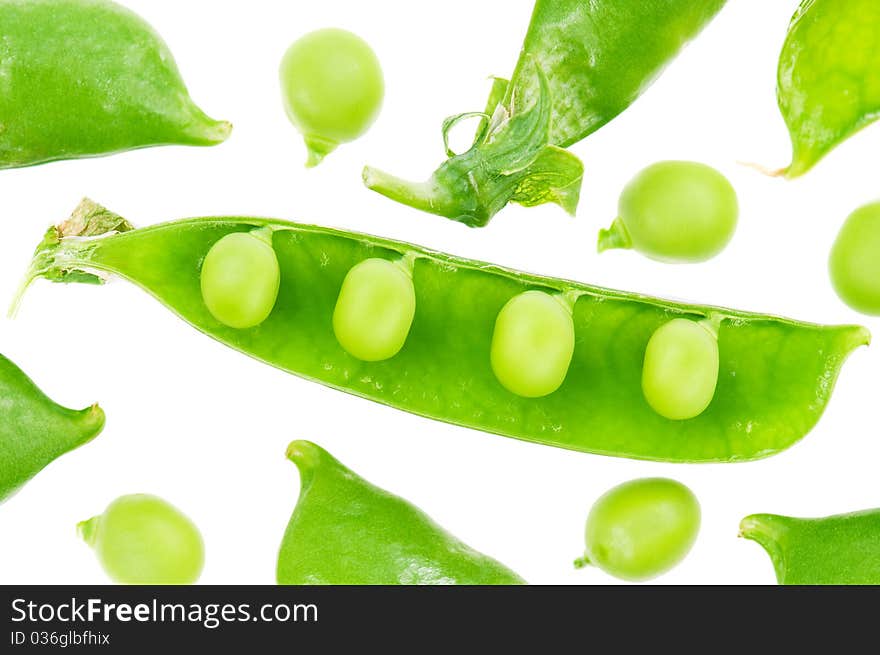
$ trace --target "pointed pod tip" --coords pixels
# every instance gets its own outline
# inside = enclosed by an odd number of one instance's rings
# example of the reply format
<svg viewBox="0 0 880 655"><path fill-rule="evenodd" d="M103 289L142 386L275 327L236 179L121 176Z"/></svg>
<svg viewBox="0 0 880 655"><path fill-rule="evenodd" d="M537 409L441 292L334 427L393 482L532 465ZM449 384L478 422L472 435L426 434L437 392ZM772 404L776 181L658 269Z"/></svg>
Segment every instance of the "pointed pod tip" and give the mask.
<svg viewBox="0 0 880 655"><path fill-rule="evenodd" d="M97 535L97 529L101 516L97 515L78 523L76 527L77 535L90 546L93 546Z"/></svg>
<svg viewBox="0 0 880 655"><path fill-rule="evenodd" d="M298 468L310 468L314 466L323 451L319 446L307 440L295 440L288 445L286 452L286 458L296 464Z"/></svg>

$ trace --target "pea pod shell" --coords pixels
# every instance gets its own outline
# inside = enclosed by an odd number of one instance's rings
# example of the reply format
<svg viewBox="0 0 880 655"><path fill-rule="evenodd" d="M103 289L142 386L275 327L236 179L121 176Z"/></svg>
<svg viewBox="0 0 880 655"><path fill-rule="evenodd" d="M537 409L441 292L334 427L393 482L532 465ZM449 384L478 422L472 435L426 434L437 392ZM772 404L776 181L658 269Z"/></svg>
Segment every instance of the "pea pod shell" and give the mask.
<svg viewBox="0 0 880 655"><path fill-rule="evenodd" d="M33 165L57 160L104 155L126 150L164 144L211 145L225 141L231 129L230 124L210 119L192 102L172 55L160 36L136 14L108 0L1 0L0 11L0 169Z"/></svg>
<svg viewBox="0 0 880 655"><path fill-rule="evenodd" d="M300 496L283 538L278 558L277 577L279 584L464 584L475 585L498 584L524 584L520 577L498 562L472 549L448 533L419 509L403 499L374 486L347 468L316 444L298 440L290 445L287 456L299 467L301 482Z"/></svg>
<svg viewBox="0 0 880 655"><path fill-rule="evenodd" d="M607 123L623 111L643 93L684 46L701 32L725 4L726 0L652 0L648 2L633 2L629 0L537 0L510 89L522 82L533 93L534 85L527 72L531 63L542 69L550 82L550 95L554 98L549 143L563 147L578 142Z"/></svg>
<svg viewBox="0 0 880 655"><path fill-rule="evenodd" d="M0 502L5 500L55 459L93 439L103 428L105 419L103 411L96 405L79 411L65 408L52 401L11 361L0 355Z"/></svg>
<svg viewBox="0 0 880 655"><path fill-rule="evenodd" d="M70 234L99 234L90 219L107 223L114 230L125 229L119 218L87 202L68 223L50 231L35 255L28 281L38 277L64 282L96 282L109 275L120 275L147 291L196 328L231 347L284 370L328 386L427 417L537 443L600 454L676 462L732 462L762 458L789 448L813 428L830 398L840 368L851 351L870 342L870 333L860 326L823 326L741 311L671 302L559 279L527 274L382 238L270 219L224 217L183 220L91 239L69 238ZM570 297L576 342L568 374L558 390L542 398L522 398L502 387L490 365L491 340L498 313L511 298L531 288ZM394 357L380 362L362 362L343 350L332 331L332 317L341 285L351 267L371 257L410 260L417 307L406 343ZM720 363L716 393L708 408L696 418L679 422L663 418L650 408L641 390L645 346L657 328L675 318L709 320L718 325ZM258 328L238 330L220 324L202 303L199 265L212 245L229 233L268 228L281 270L278 298L271 314Z"/></svg>
<svg viewBox="0 0 880 655"><path fill-rule="evenodd" d="M815 519L798 518L769 514L757 514L747 517L741 522L740 535L761 545L771 558L779 585L880 585L880 509L870 510Z"/></svg>
<svg viewBox="0 0 880 655"><path fill-rule="evenodd" d="M792 19L778 64L778 103L791 137L793 152L792 163L781 172L791 179L804 174L835 147L880 116L880 4L873 0L802 0L800 7Z"/></svg>

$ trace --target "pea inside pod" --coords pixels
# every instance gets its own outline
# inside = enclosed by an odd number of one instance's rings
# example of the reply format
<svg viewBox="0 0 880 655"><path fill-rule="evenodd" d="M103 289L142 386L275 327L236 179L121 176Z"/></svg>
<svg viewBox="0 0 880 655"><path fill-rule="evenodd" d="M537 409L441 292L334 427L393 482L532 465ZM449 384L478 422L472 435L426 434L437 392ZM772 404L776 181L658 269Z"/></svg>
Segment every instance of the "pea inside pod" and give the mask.
<svg viewBox="0 0 880 655"><path fill-rule="evenodd" d="M124 584L175 585L193 584L199 578L204 564L204 545L200 532L190 519L172 505L158 497L144 494L134 494L116 498L102 514L81 522L77 527L80 537L93 548L103 568L114 581Z"/></svg>
<svg viewBox="0 0 880 655"><path fill-rule="evenodd" d="M570 305L566 299L535 290L530 290L514 297L500 311L496 320L490 353L492 369L503 386L515 394L528 398L535 398L545 396L557 390L563 383L572 358L575 342L574 328Z"/></svg>
<svg viewBox="0 0 880 655"><path fill-rule="evenodd" d="M173 144L206 146L220 143L230 135L231 124L209 118L191 99L170 50L158 34L138 15L109 0L1 0L0 5L0 62L0 168L28 166L57 160L96 156L150 146Z"/></svg>
<svg viewBox="0 0 880 655"><path fill-rule="evenodd" d="M275 305L280 281L280 271L278 261L271 244L271 231L255 231L229 234L217 241L208 252L201 267L200 282L203 300L211 314L224 325L240 329L255 327L267 318Z"/></svg>
<svg viewBox="0 0 880 655"><path fill-rule="evenodd" d="M646 349L642 379L642 388L646 400L657 413L671 420L682 420L691 419L702 414L711 402L717 387L720 362L719 350L714 326L685 319L674 319L657 329L651 337Z"/></svg>
<svg viewBox="0 0 880 655"><path fill-rule="evenodd" d="M114 273L145 289L196 328L235 349L294 374L419 415L534 442L588 452L665 461L741 461L765 457L788 448L813 428L828 403L838 374L848 354L871 339L868 330L859 326L824 326L724 308L667 301L544 276L532 275L379 237L265 218L223 217L183 220L137 229L105 209L85 201L70 220L49 231L36 252L24 286L40 276L56 282L100 282ZM373 258L410 263L416 310L403 347L386 360L363 361L346 351L332 325L346 277L360 263ZM647 344L658 329L677 318L717 325L719 362L716 390L704 412L688 420L672 420L656 412L646 400L643 385ZM270 313L258 329L237 329L215 319L202 298L200 264L213 246L228 234L269 230L280 271L278 294ZM505 329L494 335L504 306L522 294L539 290L551 298L540 304L550 317L567 315L557 298L571 301L570 317L558 324L574 326L574 348L567 366L561 357L538 391L549 391L561 377L562 385L546 395L528 398L505 387L491 364L493 341L504 342Z"/></svg>
<svg viewBox="0 0 880 655"><path fill-rule="evenodd" d="M411 275L405 262L393 262L378 258L370 258L354 266L345 277L333 314L333 329L338 341L347 352L364 361L379 361L391 358L398 353L403 346L409 333L416 307L416 297Z"/></svg>

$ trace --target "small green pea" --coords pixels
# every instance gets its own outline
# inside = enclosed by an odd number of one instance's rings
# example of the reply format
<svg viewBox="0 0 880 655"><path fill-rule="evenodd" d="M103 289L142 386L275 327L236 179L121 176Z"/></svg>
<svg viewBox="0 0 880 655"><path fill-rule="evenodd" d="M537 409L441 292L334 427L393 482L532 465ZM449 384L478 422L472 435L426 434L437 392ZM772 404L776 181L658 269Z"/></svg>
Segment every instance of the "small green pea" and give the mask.
<svg viewBox="0 0 880 655"><path fill-rule="evenodd" d="M303 135L309 151L307 166L315 166L340 144L353 141L367 131L378 115L384 95L384 79L378 58L368 44L355 34L341 29L329 28L312 32L302 37L290 46L283 58L280 69L281 85L286 112L291 121Z"/></svg>
<svg viewBox="0 0 880 655"><path fill-rule="evenodd" d="M379 361L391 358L398 353L405 343L415 314L416 298L412 278L401 265L384 259L372 258L355 265L345 277L338 297L333 316L333 328L337 339L344 349L356 358L365 361Z"/></svg>
<svg viewBox="0 0 880 655"><path fill-rule="evenodd" d="M719 353L717 338L707 326L688 319L674 319L657 329L649 340L645 354L642 379L643 394L650 406L660 415L672 420L683 420L696 417L706 409L713 399L719 375Z"/></svg>
<svg viewBox="0 0 880 655"><path fill-rule="evenodd" d="M575 338L571 309L565 305L563 299L537 290L531 290L520 294L508 301L497 316L491 346L490 362L498 381L510 391L520 396L534 398L549 395L558 389L566 377L574 350Z"/></svg>
<svg viewBox="0 0 880 655"><path fill-rule="evenodd" d="M124 584L178 585L194 583L200 576L204 562L204 544L199 530L184 514L161 498L143 494L121 496L113 501L102 514L82 522L77 527L79 535L94 549L101 565L114 581Z"/></svg>
<svg viewBox="0 0 880 655"><path fill-rule="evenodd" d="M876 316L880 315L880 202L864 206L852 213L845 222L831 250L829 269L833 287L841 299L852 308L864 314Z"/></svg>
<svg viewBox="0 0 880 655"><path fill-rule="evenodd" d="M648 166L627 184L620 197L618 210L619 215L610 229L601 231L599 239L599 252L615 248L632 248L652 259L676 263L690 263L708 260L720 253L733 237L738 221L738 202L736 193L729 181L715 169L701 163L682 161L665 161Z"/></svg>
<svg viewBox="0 0 880 655"><path fill-rule="evenodd" d="M270 314L275 305L280 283L280 269L276 255L268 239L254 233L236 232L223 237L212 246L202 264L200 280L203 300L211 314L224 325L240 329L255 327L264 321Z"/></svg>
<svg viewBox="0 0 880 655"><path fill-rule="evenodd" d="M595 502L588 516L585 533L585 556L574 563L578 568L591 563L611 575L628 581L643 581L657 576L671 569L684 559L697 539L701 518L700 506L694 494L684 485L674 480L661 478L646 478L626 482L608 491Z"/></svg>

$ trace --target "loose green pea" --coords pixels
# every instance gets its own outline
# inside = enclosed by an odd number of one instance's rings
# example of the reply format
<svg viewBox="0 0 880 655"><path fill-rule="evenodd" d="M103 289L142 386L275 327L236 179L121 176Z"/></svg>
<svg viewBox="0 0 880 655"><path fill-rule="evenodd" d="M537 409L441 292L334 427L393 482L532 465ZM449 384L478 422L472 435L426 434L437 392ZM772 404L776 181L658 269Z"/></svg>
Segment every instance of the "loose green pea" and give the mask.
<svg viewBox="0 0 880 655"><path fill-rule="evenodd" d="M697 539L701 518L699 503L691 490L677 481L661 478L646 478L626 482L608 491L594 504L587 519L585 535L586 548L584 557L575 563L578 568L591 564L616 577L631 581L643 581L657 576L671 569L683 560Z"/></svg>
<svg viewBox="0 0 880 655"><path fill-rule="evenodd" d="M120 497L112 502L102 514L82 522L77 527L79 535L94 549L101 564L109 576L117 583L165 585L192 584L199 578L204 564L204 544L199 530L183 513L162 499L151 495L135 494Z"/></svg>
<svg viewBox="0 0 880 655"><path fill-rule="evenodd" d="M558 298L544 292L533 290L515 296L502 308L496 320L491 346L491 366L499 382L511 392L524 397L534 398L549 395L558 389L564 381L573 355L575 339L571 310Z"/></svg>
<svg viewBox="0 0 880 655"><path fill-rule="evenodd" d="M275 304L280 283L280 268L274 250L268 241L252 233L238 232L224 236L211 247L202 265L200 279L203 300L211 314L224 325L240 329L255 327L264 321L270 314Z"/></svg>
<svg viewBox="0 0 880 655"><path fill-rule="evenodd" d="M368 44L355 34L341 29L329 28L308 33L291 45L282 60L280 74L284 105L290 121L302 132L309 152L307 166L315 166L340 144L352 141L364 134L378 116L384 94L384 79L378 58Z"/></svg>
<svg viewBox="0 0 880 655"><path fill-rule="evenodd" d="M359 263L350 270L346 276L339 294L333 316L333 328L337 339L344 349L355 357L365 361L379 361L391 358L398 353L405 343L415 314L416 300L412 279L402 266L384 259L372 258Z"/></svg>
<svg viewBox="0 0 880 655"><path fill-rule="evenodd" d="M672 420L683 420L697 417L708 407L714 396L719 374L719 351L716 337L708 327L687 319L674 319L657 329L649 340L644 359L642 382L643 394L648 403L658 414Z"/></svg>
<svg viewBox="0 0 880 655"><path fill-rule="evenodd" d="M641 171L625 188L619 200L619 216L610 229L601 231L599 238L599 252L616 248L633 249L653 259L675 263L694 263L710 259L722 251L733 237L738 219L738 201L735 191L727 179L715 169L700 163L683 161L667 161L654 164Z"/></svg>
<svg viewBox="0 0 880 655"><path fill-rule="evenodd" d="M862 207L851 214L846 221L835 242L831 252L829 266L832 283L839 297L848 305L857 311L870 315L880 315L880 202Z"/></svg>

